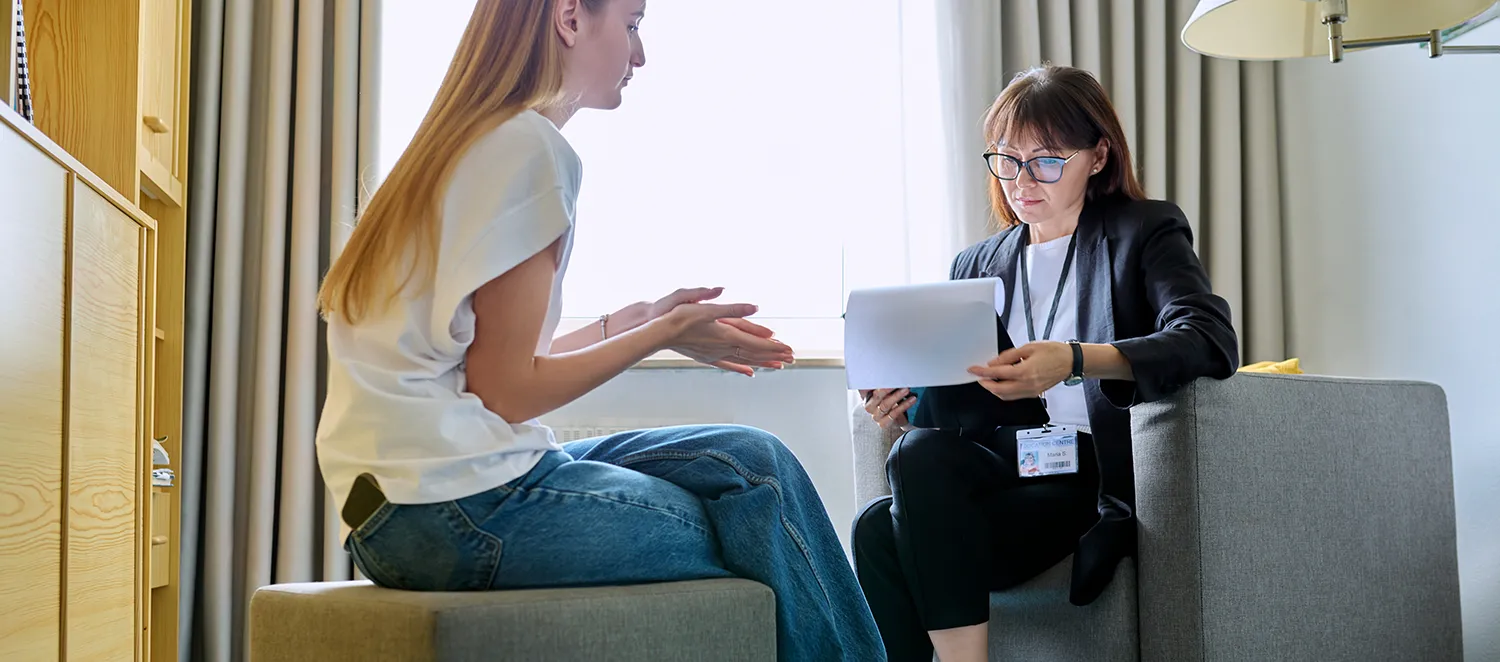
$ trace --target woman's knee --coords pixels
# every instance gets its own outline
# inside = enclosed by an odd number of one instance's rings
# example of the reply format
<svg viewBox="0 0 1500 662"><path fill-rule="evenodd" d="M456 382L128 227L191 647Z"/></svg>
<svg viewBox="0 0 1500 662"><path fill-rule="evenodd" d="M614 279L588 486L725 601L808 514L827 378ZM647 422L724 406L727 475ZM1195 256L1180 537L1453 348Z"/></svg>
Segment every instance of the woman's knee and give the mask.
<svg viewBox="0 0 1500 662"><path fill-rule="evenodd" d="M714 446L738 457L746 458L753 457L775 458L782 457L791 457L790 451L776 435L758 428L741 425L713 425L705 429L716 437Z"/></svg>
<svg viewBox="0 0 1500 662"><path fill-rule="evenodd" d="M961 444L966 443L963 439L944 431L918 428L905 433L892 448L886 462L887 474L894 485L901 477L914 475L937 476L954 466L956 456L962 449Z"/></svg>
<svg viewBox="0 0 1500 662"><path fill-rule="evenodd" d="M892 545L894 540L894 528L891 516L892 497L886 496L872 501L863 508L855 520L851 540L856 553L866 553Z"/></svg>

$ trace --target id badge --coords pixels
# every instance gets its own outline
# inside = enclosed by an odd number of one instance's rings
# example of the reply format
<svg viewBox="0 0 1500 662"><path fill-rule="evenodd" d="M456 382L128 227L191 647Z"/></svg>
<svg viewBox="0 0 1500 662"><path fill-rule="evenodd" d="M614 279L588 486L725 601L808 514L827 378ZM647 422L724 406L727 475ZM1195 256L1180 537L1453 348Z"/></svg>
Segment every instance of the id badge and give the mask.
<svg viewBox="0 0 1500 662"><path fill-rule="evenodd" d="M1078 473L1078 461L1077 452L1078 432L1075 426L1061 425L1019 431L1016 435L1017 463L1020 477L1036 477L1060 474Z"/></svg>

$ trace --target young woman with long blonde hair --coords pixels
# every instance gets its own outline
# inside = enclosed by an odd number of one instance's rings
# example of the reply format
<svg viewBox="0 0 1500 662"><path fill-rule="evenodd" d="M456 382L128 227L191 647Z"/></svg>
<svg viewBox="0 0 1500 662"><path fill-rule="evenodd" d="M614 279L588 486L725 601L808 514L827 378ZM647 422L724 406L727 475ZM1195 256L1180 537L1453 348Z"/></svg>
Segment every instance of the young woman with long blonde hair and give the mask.
<svg viewBox="0 0 1500 662"><path fill-rule="evenodd" d="M470 590L647 582L740 575L769 585L776 593L779 655L786 660L884 660L879 634L822 503L797 459L771 434L740 426L705 426L647 430L561 445L537 418L579 398L658 350L669 349L735 373L780 367L794 356L769 330L743 319L756 311L750 304L711 304L719 289L682 289L652 303L634 304L576 332L556 337L562 284L570 258L582 163L559 130L579 108L614 109L634 71L646 63L639 31L645 0L479 0L434 102L406 151L375 195L319 292L328 326L329 386L317 440L320 467L349 529L344 545L361 571L379 585L412 590Z"/></svg>

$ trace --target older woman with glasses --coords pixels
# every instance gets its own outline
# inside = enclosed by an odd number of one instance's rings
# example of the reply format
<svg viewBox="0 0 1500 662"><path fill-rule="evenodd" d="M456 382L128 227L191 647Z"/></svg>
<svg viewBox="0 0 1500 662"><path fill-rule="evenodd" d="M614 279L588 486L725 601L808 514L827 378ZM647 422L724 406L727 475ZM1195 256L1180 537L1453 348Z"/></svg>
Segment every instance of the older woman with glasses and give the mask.
<svg viewBox="0 0 1500 662"><path fill-rule="evenodd" d="M854 529L856 571L892 661L931 660L934 646L942 662L987 660L989 593L1014 587L1074 554L1071 602L1089 605L1111 581L1117 563L1136 549L1129 406L1161 398L1199 377L1229 378L1238 364L1238 345L1227 303L1215 294L1193 247L1190 226L1182 211L1170 202L1147 200L1134 172L1124 132L1105 92L1090 73L1053 65L1021 73L1007 86L988 112L984 122L992 208L1001 228L998 233L957 255L951 278L999 277L1007 291L997 321L1016 345L972 370L977 383L921 390L883 389L864 393L869 413L883 426L906 430L886 463L893 494L865 506Z"/></svg>

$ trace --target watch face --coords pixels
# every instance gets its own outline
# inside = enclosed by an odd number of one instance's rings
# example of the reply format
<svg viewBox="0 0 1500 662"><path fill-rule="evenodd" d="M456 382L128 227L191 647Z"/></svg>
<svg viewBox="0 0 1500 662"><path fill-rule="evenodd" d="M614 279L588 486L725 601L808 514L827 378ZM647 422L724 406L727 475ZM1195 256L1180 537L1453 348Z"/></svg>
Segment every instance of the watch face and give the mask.
<svg viewBox="0 0 1500 662"><path fill-rule="evenodd" d="M1081 378L1074 376L1070 376L1064 381L1064 385L1069 387L1074 386L1081 384L1083 380Z"/></svg>

